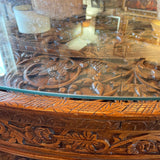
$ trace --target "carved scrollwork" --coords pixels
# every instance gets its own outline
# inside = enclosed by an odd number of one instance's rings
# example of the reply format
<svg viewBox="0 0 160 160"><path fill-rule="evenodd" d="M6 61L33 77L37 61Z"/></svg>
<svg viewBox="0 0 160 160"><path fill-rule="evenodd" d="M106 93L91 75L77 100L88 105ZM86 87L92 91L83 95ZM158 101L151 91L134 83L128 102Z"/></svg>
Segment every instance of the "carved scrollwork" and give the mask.
<svg viewBox="0 0 160 160"><path fill-rule="evenodd" d="M157 132L149 133L143 131L135 132L131 125L132 130L128 130L128 132L124 131L109 130L109 128L106 130L89 131L87 128L83 130L77 128L76 130L56 126L52 127L33 125L16 123L10 122L0 121L0 140L7 141L12 144L22 144L24 145L45 148L53 150L60 150L66 152L84 153L91 154L111 155L134 155L149 154L154 155L160 153L160 134Z"/></svg>
<svg viewBox="0 0 160 160"><path fill-rule="evenodd" d="M1 145L6 143L10 145L36 149L49 150L55 152L62 152L65 154L71 153L75 154L103 156L114 156L121 155L119 156L130 155L134 156L145 155L160 155L160 136L159 131L160 121L154 117L144 121L144 117L140 116L136 121L136 116L121 118L127 111L127 115L132 109L136 110L140 109L140 114L144 115L143 108L148 112L150 116L158 115L159 111L159 103L157 102L136 103L120 102L118 103L98 102L94 105L95 101L87 101L87 103L80 101L75 102L71 100L60 100L58 99L42 97L41 100L39 96L32 96L22 95L16 96L11 96L12 98L0 104L0 137ZM85 109L83 108L92 109L92 112L81 115L75 116L75 108ZM119 115L121 117L113 117L109 118L110 115ZM88 81L84 81L80 83L88 85ZM50 110L45 110L48 106L52 106ZM17 105L16 101L22 102ZM90 118L90 114L95 119ZM17 107L16 113L15 111L15 107ZM156 107L157 111L153 111ZM111 112L106 112L110 110L111 108ZM113 113L114 111L119 114ZM79 110L80 113L83 110ZM123 114L121 116L121 110Z"/></svg>
<svg viewBox="0 0 160 160"><path fill-rule="evenodd" d="M159 153L159 147L158 147L160 143L159 142L157 143L156 141L148 140L144 140L140 141L134 142L130 145L129 145L127 150L128 154L139 154L154 153Z"/></svg>
<svg viewBox="0 0 160 160"><path fill-rule="evenodd" d="M110 145L108 141L106 140L101 140L97 139L97 135L98 134L87 131L82 132L68 131L63 131L60 136L58 136L58 141L65 145L67 150L69 150L79 152L97 153L105 153L108 149Z"/></svg>
<svg viewBox="0 0 160 160"><path fill-rule="evenodd" d="M45 148L62 150L66 152L73 152L93 154L93 153L106 155L113 154L127 154L131 155L144 154L160 154L160 135L157 133L141 133L141 134L129 132L125 132L120 134L115 132L111 132L107 133L108 131L102 134L103 136L99 138L99 133L85 130L84 131L78 130L72 130L60 128L45 127L39 126L22 125L18 126L18 124L10 123L9 124L1 122L0 125L0 134L1 140L9 141L11 143L22 144L32 146L44 147Z"/></svg>
<svg viewBox="0 0 160 160"><path fill-rule="evenodd" d="M0 134L4 134L6 131L5 125L1 122L0 123Z"/></svg>
<svg viewBox="0 0 160 160"><path fill-rule="evenodd" d="M56 139L53 137L54 133L55 132L51 129L46 127L34 127L26 126L24 130L25 130L25 137L26 143L43 144L41 143L45 144L46 142L46 144L55 143Z"/></svg>
<svg viewBox="0 0 160 160"><path fill-rule="evenodd" d="M81 59L63 58L59 58L53 55L44 55L42 54L25 60L18 63L18 73L8 73L5 78L6 86L14 87L23 89L40 90L49 92L62 93L81 95L85 95L112 96L131 96L137 97L158 96L160 93L160 88L159 84L160 76L159 64L154 64L143 59L128 61L123 60L119 62L115 63L114 60L98 60L98 61L91 59Z"/></svg>
<svg viewBox="0 0 160 160"><path fill-rule="evenodd" d="M12 73L9 73L6 77L7 86L8 85L12 85L13 83L11 80L11 76L12 78L14 77L14 86L18 87L19 88L23 88L24 85L27 85L33 88L37 88L37 90L54 89L60 88L64 86L66 86L73 82L78 76L81 70L81 67L77 65L74 61L68 58L59 59L59 58L52 56L40 56L27 61L23 62L18 66L19 70L16 74ZM23 65L25 65L25 69L23 72L21 69Z"/></svg>
<svg viewBox="0 0 160 160"><path fill-rule="evenodd" d="M52 128L45 127L33 126L18 127L12 124L5 124L1 123L0 131L1 139L8 141L11 143L23 144L28 145L35 146L39 146L54 149L60 149L68 151L78 152L95 153L103 153L107 151L109 147L109 142L106 140L97 139L97 134L89 131L79 132L67 130L59 130L59 133L56 129L56 133Z"/></svg>
<svg viewBox="0 0 160 160"><path fill-rule="evenodd" d="M149 133L144 134L144 133L139 135L136 133L127 133L123 134L120 134L118 137L114 138L114 142L109 150L113 152L112 153L116 154L117 152L117 148L121 148L121 154L137 155L146 154L159 154L160 152L159 148L160 142L160 135L155 133Z"/></svg>
<svg viewBox="0 0 160 160"><path fill-rule="evenodd" d="M68 151L76 152L97 153L103 153L107 151L109 147L109 143L107 140L105 141L97 139L97 135L91 132L78 132L66 130L64 130L60 133L59 134L55 133L50 129L46 128L47 129L41 128L37 128L39 129L34 130L34 132L27 131L26 134L26 141L32 143L34 143L41 146L52 149L60 149Z"/></svg>

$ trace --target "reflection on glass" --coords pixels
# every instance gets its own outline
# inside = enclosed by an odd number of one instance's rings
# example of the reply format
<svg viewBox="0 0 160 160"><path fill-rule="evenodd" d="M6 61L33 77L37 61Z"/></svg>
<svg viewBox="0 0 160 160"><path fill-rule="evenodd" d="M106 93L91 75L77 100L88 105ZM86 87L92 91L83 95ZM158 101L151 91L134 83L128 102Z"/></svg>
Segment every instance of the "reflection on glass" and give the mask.
<svg viewBox="0 0 160 160"><path fill-rule="evenodd" d="M1 54L0 55L0 76L4 76L6 72L5 69L3 61Z"/></svg>
<svg viewBox="0 0 160 160"><path fill-rule="evenodd" d="M37 12L32 11L32 9L31 5L22 5L14 7L14 12L18 27L20 33L30 34L39 33L48 32L46 31L50 30L50 19L48 17L35 13Z"/></svg>
<svg viewBox="0 0 160 160"><path fill-rule="evenodd" d="M55 19L64 19L68 17L73 17L71 16L82 14L83 10L83 4L82 0L66 0L68 1L62 0L31 0L33 9L38 13L44 15L48 16L49 17Z"/></svg>
<svg viewBox="0 0 160 160"><path fill-rule="evenodd" d="M15 72L17 70L13 54L10 42L9 41L8 35L4 19L1 15L0 18L0 65L1 63L0 68L1 76L8 72L14 71Z"/></svg>
<svg viewBox="0 0 160 160"><path fill-rule="evenodd" d="M96 17L97 14L102 12L104 7L103 2L102 0L83 0L83 4L86 5L87 5L86 12L86 19L91 19L92 17Z"/></svg>
<svg viewBox="0 0 160 160"><path fill-rule="evenodd" d="M12 67L16 63L11 61L13 60L12 51L7 37L7 33L4 29L4 20L1 20L1 34L4 36L0 42L1 47L0 52L1 71L5 78L6 86L20 89L34 90L38 93L50 92L53 94L64 94L72 97L73 95L86 96L97 96L105 99L107 96L116 97L160 97L160 45L159 41L160 37L160 23L157 17L158 9L151 11L152 5L146 0L135 0L138 4L133 4L132 0L123 1L117 0L30 0L23 0L20 2L17 0L5 0L6 9L7 13L3 11L5 16L5 14L15 12L15 16L8 14L8 18L6 19L7 29L9 29L9 38L11 41L13 52L15 58L18 72L14 73L7 69ZM36 20L36 26L43 25L35 18L33 12L38 16L43 16L48 17L50 26L47 32L39 32L37 28L33 25ZM27 10L20 8L24 6L30 6ZM33 23L29 23L25 24L28 20ZM29 31L34 28L34 31Z"/></svg>
<svg viewBox="0 0 160 160"><path fill-rule="evenodd" d="M121 18L118 16L107 16L114 19L117 19L118 23L117 21L117 31L116 29L117 33L119 31L120 23Z"/></svg>
<svg viewBox="0 0 160 160"><path fill-rule="evenodd" d="M95 33L95 19L91 19L93 20L89 20L82 23L82 31L81 35L77 38L72 40L65 45L67 45L69 49L76 50L80 50L86 46L91 43L96 43L97 45L98 41L98 37Z"/></svg>

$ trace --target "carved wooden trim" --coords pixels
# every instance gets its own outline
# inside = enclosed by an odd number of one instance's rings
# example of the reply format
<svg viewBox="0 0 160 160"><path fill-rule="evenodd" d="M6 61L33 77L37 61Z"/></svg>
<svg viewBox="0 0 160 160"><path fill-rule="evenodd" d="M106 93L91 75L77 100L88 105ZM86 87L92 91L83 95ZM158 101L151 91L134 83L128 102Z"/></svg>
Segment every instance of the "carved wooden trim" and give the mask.
<svg viewBox="0 0 160 160"><path fill-rule="evenodd" d="M30 159L23 157L17 156L3 152L0 152L0 160L33 160L35 159Z"/></svg>
<svg viewBox="0 0 160 160"><path fill-rule="evenodd" d="M48 112L52 114L64 114L68 116L69 114L71 117L84 116L91 116L90 118L106 119L111 117L115 119L123 117L129 119L133 119L138 117L138 119L152 118L152 119L156 117L159 118L160 112L160 107L159 109L160 102L156 101L137 101L139 102L128 101L102 102L95 101L79 100L74 100L62 99L54 97L38 96L19 94L8 93L4 92L0 92L0 107L2 108L4 107L20 109L27 111L31 111L31 110L39 112Z"/></svg>
<svg viewBox="0 0 160 160"><path fill-rule="evenodd" d="M97 159L101 160L106 159L153 159L153 155L155 159L160 159L160 120L159 103L158 101L146 102L124 102L120 101L114 102L107 102L70 100L66 100L54 97L49 97L0 92L0 150L2 151L20 156L39 159L83 159Z"/></svg>

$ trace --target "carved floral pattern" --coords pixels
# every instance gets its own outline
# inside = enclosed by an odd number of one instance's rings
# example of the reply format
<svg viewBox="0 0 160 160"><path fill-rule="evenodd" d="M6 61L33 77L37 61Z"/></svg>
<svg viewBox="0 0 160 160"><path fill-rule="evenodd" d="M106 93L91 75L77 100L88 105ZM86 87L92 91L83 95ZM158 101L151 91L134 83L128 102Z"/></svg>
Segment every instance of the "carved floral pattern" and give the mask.
<svg viewBox="0 0 160 160"><path fill-rule="evenodd" d="M100 159L99 157L111 157L118 156L122 157L127 155L138 157L139 155L156 156L160 155L160 136L159 132L160 120L155 120L155 115L157 116L160 110L153 111L157 107L158 110L160 104L157 102L130 103L126 102L113 103L105 102L96 102L96 106L94 101L85 103L84 101L80 103L70 100L61 100L54 98L50 98L37 96L35 97L27 95L14 96L10 93L2 93L2 98L3 102L0 102L0 147L3 147L3 144L13 146L22 147L25 151L29 148L34 150L35 154L39 152L39 150L48 151L68 154L86 155L91 157L95 155ZM80 106L81 103L84 108L95 110L92 115L90 111L86 119L84 114L80 114L77 116L76 112L69 114L71 111L75 110L75 108ZM118 119L114 117L113 111L119 114L121 110L124 116L127 113L127 117ZM142 115L137 118L136 112L130 112L132 109L136 110L141 107ZM150 110L152 111L149 115L151 119L144 120L144 117L148 115L143 111L143 106L147 111ZM60 112L55 113L52 111L61 107ZM8 101L3 99L4 94L8 95ZM50 111L46 111L45 108L49 108L49 104L52 104ZM102 115L107 112L107 118L102 116ZM129 111L130 115L126 112L128 107L130 107ZM101 110L105 105L105 112ZM112 109L111 113L106 111ZM67 108L70 108L71 110L65 110ZM96 109L98 105L100 109ZM110 120L109 115L112 115ZM65 111L61 110L63 107ZM97 113L101 114L96 116ZM65 106L66 102L68 106ZM135 116L131 115L135 113ZM37 148L38 152L35 151ZM65 115L61 113L65 113Z"/></svg>
<svg viewBox="0 0 160 160"><path fill-rule="evenodd" d="M27 59L18 64L18 73L10 73L5 77L5 81L7 86L25 89L34 90L40 90L49 92L74 94L78 95L115 96L146 97L155 96L153 97L159 96L160 92L160 86L159 84L160 76L159 64L154 64L149 62L144 59L140 59L135 61L129 61L117 62L115 63L108 60L98 60L98 61L90 59L90 60L77 60L69 58L59 58L52 55L48 56L44 55L39 55L29 60Z"/></svg>
<svg viewBox="0 0 160 160"><path fill-rule="evenodd" d="M128 132L120 133L110 132L106 131L99 137L100 133L96 132L76 130L72 130L60 128L45 127L39 126L22 125L18 125L15 123L7 123L1 121L0 134L1 140L8 141L12 144L12 143L21 144L38 147L42 147L52 149L57 149L62 150L66 152L73 152L93 154L93 153L106 155L115 154L125 155L127 154L131 155L144 154L160 154L160 133L140 133Z"/></svg>
<svg viewBox="0 0 160 160"><path fill-rule="evenodd" d="M45 127L40 127L36 126L36 127L27 126L22 128L23 127L18 127L12 124L5 124L1 122L2 126L0 131L1 139L8 141L11 143L23 144L27 145L36 146L40 146L53 149L62 149L67 151L71 151L95 153L102 153L106 151L109 147L109 144L106 139L105 141L97 139L97 134L88 131L80 132L73 131L60 129L63 130L59 133L53 132L55 131L51 128Z"/></svg>
<svg viewBox="0 0 160 160"><path fill-rule="evenodd" d="M153 153L158 153L159 151L159 145L160 143L155 141L149 140L141 140L143 141L138 141L128 146L128 148L127 152L130 154L138 154Z"/></svg>

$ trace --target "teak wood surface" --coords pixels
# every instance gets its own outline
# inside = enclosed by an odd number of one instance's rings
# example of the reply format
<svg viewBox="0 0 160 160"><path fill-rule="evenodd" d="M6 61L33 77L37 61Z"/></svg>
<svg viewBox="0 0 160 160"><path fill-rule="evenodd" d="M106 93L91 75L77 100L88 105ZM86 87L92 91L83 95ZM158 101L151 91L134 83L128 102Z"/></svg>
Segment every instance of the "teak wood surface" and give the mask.
<svg viewBox="0 0 160 160"><path fill-rule="evenodd" d="M117 159L160 159L160 106L159 108L160 102L156 101L140 101L136 102L128 101L127 102L119 101L111 102L113 101L103 102L98 101L76 100L63 99L52 97L38 96L15 93L0 92L0 151L19 156L37 159L49 160L62 159L69 159L73 160L88 159L94 160Z"/></svg>

